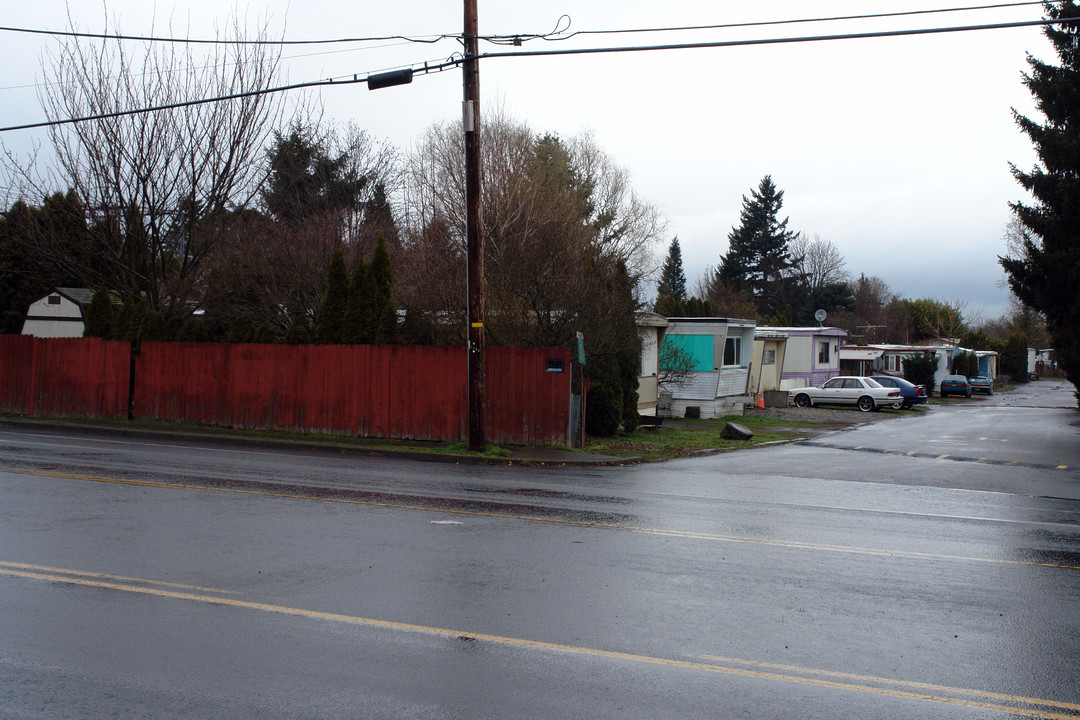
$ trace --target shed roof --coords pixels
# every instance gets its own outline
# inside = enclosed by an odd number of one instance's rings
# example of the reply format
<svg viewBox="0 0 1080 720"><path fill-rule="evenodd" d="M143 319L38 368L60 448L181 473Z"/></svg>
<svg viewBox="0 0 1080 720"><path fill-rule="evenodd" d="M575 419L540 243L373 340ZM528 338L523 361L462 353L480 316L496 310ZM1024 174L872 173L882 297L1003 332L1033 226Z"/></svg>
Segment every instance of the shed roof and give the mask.
<svg viewBox="0 0 1080 720"><path fill-rule="evenodd" d="M52 294L57 293L65 297L79 305L89 304L94 294L94 290L87 288L74 288L54 287L45 297Z"/></svg>
<svg viewBox="0 0 1080 720"><path fill-rule="evenodd" d="M650 312L638 312L635 318L637 325L641 327L667 327L669 323L668 319L656 313Z"/></svg>
<svg viewBox="0 0 1080 720"><path fill-rule="evenodd" d="M877 348L859 348L841 347L839 350L839 356L841 361L869 361L879 358L883 355L884 350Z"/></svg>
<svg viewBox="0 0 1080 720"><path fill-rule="evenodd" d="M766 326L762 326L758 329L765 330L783 332L789 336L798 335L819 335L841 337L846 337L848 333L844 330L840 328L827 326L823 327L817 326L782 327Z"/></svg>

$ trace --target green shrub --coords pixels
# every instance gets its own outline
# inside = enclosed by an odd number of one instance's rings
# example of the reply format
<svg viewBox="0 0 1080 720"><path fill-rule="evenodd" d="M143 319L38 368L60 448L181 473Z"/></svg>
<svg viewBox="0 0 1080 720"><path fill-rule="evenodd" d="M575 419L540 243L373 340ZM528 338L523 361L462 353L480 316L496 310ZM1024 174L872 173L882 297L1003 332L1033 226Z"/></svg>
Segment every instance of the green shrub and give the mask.
<svg viewBox="0 0 1080 720"><path fill-rule="evenodd" d="M979 365L977 356L973 353L967 352L961 352L953 359L953 373L967 377L979 374Z"/></svg>
<svg viewBox="0 0 1080 720"><path fill-rule="evenodd" d="M115 311L110 291L103 286L95 292L90 303L84 307L84 317L85 321L84 336L107 339L111 337Z"/></svg>
<svg viewBox="0 0 1080 720"><path fill-rule="evenodd" d="M932 393L935 386L935 377L937 366L937 355L920 353L903 359L902 364L902 373L904 378L917 385L925 385L928 395Z"/></svg>
<svg viewBox="0 0 1080 720"><path fill-rule="evenodd" d="M609 383L599 383L594 381L587 395L586 414L586 431L589 435L597 437L607 437L615 435L619 430L622 411L622 395L621 390L614 387Z"/></svg>
<svg viewBox="0 0 1080 720"><path fill-rule="evenodd" d="M1021 336L1013 334L1009 337L999 359L1001 365L1002 373L1011 375L1014 381L1023 382L1028 381L1027 363L1028 353L1026 340Z"/></svg>

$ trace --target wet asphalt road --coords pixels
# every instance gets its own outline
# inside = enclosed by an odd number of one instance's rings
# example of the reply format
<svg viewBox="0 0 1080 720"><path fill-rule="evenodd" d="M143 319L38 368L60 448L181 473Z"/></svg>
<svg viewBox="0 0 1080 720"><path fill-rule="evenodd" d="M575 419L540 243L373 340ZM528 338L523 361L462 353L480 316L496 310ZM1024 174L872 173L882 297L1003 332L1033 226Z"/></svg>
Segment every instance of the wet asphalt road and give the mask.
<svg viewBox="0 0 1080 720"><path fill-rule="evenodd" d="M69 433L0 429L0 717L581 718L899 718L1080 717L1080 445L1069 385L1044 381L988 400L963 401L790 445L647 466L585 469L480 467L109 438Z"/></svg>

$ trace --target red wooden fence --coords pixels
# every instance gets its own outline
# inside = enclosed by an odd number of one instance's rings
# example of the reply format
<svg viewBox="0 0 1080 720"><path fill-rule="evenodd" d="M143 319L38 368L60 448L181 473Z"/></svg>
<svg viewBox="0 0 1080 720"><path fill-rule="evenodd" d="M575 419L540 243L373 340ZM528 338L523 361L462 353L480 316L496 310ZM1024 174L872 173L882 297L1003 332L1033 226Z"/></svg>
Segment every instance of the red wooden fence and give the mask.
<svg viewBox="0 0 1080 720"><path fill-rule="evenodd" d="M55 417L127 417L130 373L130 343L93 339L41 339L30 336L0 334L0 412Z"/></svg>
<svg viewBox="0 0 1080 720"><path fill-rule="evenodd" d="M0 412L46 416L127 416L130 368L134 367L131 400L133 418L192 420L207 424L248 429L272 429L416 440L465 440L467 435L467 355L464 347L392 346L298 346L144 342L133 366L129 363L129 344L88 339L49 340L0 335ZM486 352L486 436L491 443L569 445L570 363L567 349L492 347ZM548 372L549 359L563 372Z"/></svg>

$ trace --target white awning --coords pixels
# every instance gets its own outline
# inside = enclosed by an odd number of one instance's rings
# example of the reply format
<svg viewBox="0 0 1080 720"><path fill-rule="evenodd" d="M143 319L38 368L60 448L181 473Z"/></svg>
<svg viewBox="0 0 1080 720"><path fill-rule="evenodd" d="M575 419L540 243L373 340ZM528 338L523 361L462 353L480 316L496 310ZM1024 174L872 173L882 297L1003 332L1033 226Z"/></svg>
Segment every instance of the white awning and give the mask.
<svg viewBox="0 0 1080 720"><path fill-rule="evenodd" d="M839 359L842 361L871 361L882 357L884 350L872 348L839 348Z"/></svg>

